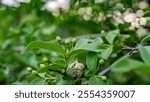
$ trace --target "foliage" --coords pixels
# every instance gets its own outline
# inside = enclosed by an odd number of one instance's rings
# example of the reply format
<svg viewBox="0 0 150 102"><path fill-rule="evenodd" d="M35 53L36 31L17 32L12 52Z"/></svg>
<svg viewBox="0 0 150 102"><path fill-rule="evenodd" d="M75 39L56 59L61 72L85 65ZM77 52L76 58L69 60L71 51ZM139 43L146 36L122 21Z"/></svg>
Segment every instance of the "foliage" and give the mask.
<svg viewBox="0 0 150 102"><path fill-rule="evenodd" d="M35 2L34 0L27 0L26 2L13 0L13 3L5 2L8 0L0 0L0 20L1 18L0 27L0 84L50 84L95 84L93 85L102 84L150 84L150 42L150 6L150 1L146 0L142 1L138 0L57 0L53 1L53 4L57 5L56 7L52 5L52 1L46 0L39 0Z"/></svg>

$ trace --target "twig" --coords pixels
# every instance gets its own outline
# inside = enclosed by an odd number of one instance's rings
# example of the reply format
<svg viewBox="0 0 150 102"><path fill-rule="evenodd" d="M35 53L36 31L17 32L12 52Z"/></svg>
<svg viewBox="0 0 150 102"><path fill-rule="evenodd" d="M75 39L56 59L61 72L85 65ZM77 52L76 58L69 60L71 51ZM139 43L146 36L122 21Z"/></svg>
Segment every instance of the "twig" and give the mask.
<svg viewBox="0 0 150 102"><path fill-rule="evenodd" d="M138 45L135 48L130 48L130 49L133 49L125 55L122 58L122 59L127 58L133 55L134 54L139 52ZM113 65L110 66L105 69L98 74L102 76L102 75L104 75L107 73L113 68ZM129 48L129 47L128 47Z"/></svg>
<svg viewBox="0 0 150 102"><path fill-rule="evenodd" d="M101 34L87 34L83 35L74 37L63 38L62 41L63 42L65 42L66 39L72 40L74 38L79 39L77 40L84 38L89 38L94 39L99 37L103 37L105 35Z"/></svg>

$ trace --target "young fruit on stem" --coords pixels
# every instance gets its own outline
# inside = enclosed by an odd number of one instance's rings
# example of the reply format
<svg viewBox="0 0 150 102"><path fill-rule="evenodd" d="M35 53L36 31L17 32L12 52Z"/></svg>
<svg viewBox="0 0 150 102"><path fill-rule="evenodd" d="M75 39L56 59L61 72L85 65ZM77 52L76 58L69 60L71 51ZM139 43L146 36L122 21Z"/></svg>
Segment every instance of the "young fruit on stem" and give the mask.
<svg viewBox="0 0 150 102"><path fill-rule="evenodd" d="M32 69L31 67L27 67L26 69L29 73L30 71L31 73Z"/></svg>
<svg viewBox="0 0 150 102"><path fill-rule="evenodd" d="M69 38L68 40L67 38L65 41L65 44L69 44L70 42Z"/></svg>
<svg viewBox="0 0 150 102"><path fill-rule="evenodd" d="M62 39L60 36L57 36L56 39L56 41L60 42Z"/></svg>
<svg viewBox="0 0 150 102"><path fill-rule="evenodd" d="M32 70L31 74L32 72L32 75L36 75L38 72L36 70Z"/></svg>
<svg viewBox="0 0 150 102"><path fill-rule="evenodd" d="M40 64L40 66L39 64L40 68L45 68L47 66L44 64Z"/></svg>
<svg viewBox="0 0 150 102"><path fill-rule="evenodd" d="M105 61L102 59L100 61L99 59L99 64L104 64Z"/></svg>
<svg viewBox="0 0 150 102"><path fill-rule="evenodd" d="M43 57L42 61L47 62L48 60L48 58L47 57Z"/></svg>
<svg viewBox="0 0 150 102"><path fill-rule="evenodd" d="M107 80L107 77L105 76L101 76L101 78L103 81Z"/></svg>
<svg viewBox="0 0 150 102"><path fill-rule="evenodd" d="M76 37L75 39L74 37L72 40L72 43L76 43L77 41Z"/></svg>

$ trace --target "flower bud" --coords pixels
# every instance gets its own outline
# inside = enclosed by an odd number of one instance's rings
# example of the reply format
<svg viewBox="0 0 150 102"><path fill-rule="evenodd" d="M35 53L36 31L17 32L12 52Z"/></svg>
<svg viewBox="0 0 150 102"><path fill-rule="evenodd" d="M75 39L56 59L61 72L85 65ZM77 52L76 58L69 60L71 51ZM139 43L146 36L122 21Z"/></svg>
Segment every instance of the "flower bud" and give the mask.
<svg viewBox="0 0 150 102"><path fill-rule="evenodd" d="M144 15L144 11L142 10L137 10L136 12L136 16L139 17L145 16Z"/></svg>
<svg viewBox="0 0 150 102"><path fill-rule="evenodd" d="M47 66L44 64L40 64L40 68L45 68Z"/></svg>
<svg viewBox="0 0 150 102"><path fill-rule="evenodd" d="M61 37L59 36L57 36L56 39L57 41L61 41Z"/></svg>
<svg viewBox="0 0 150 102"><path fill-rule="evenodd" d="M69 44L70 42L69 38L68 40L67 38L65 41L65 44Z"/></svg>
<svg viewBox="0 0 150 102"><path fill-rule="evenodd" d="M30 71L31 73L32 69L31 67L27 67L26 69L29 73Z"/></svg>
<svg viewBox="0 0 150 102"><path fill-rule="evenodd" d="M104 64L105 61L102 59L100 61L99 59L99 64Z"/></svg>
<svg viewBox="0 0 150 102"><path fill-rule="evenodd" d="M123 21L130 23L136 19L136 15L133 13L127 13L128 14L125 14L123 19L125 20Z"/></svg>
<svg viewBox="0 0 150 102"><path fill-rule="evenodd" d="M49 61L48 60L48 58L47 57L43 57L43 59L41 59L45 62Z"/></svg>
<svg viewBox="0 0 150 102"><path fill-rule="evenodd" d="M36 75L38 72L36 70L32 70L32 75Z"/></svg>
<svg viewBox="0 0 150 102"><path fill-rule="evenodd" d="M139 8L142 9L146 9L148 7L148 3L145 1L141 1L139 4Z"/></svg>
<svg viewBox="0 0 150 102"><path fill-rule="evenodd" d="M77 41L76 37L75 39L74 37L72 40L73 43L76 43Z"/></svg>
<svg viewBox="0 0 150 102"><path fill-rule="evenodd" d="M107 77L105 76L101 76L101 78L103 81L107 80Z"/></svg>
<svg viewBox="0 0 150 102"><path fill-rule="evenodd" d="M102 29L101 34L104 34L106 32L103 30Z"/></svg>
<svg viewBox="0 0 150 102"><path fill-rule="evenodd" d="M141 17L139 21L139 24L142 25L146 25L147 21L146 18L142 17Z"/></svg>

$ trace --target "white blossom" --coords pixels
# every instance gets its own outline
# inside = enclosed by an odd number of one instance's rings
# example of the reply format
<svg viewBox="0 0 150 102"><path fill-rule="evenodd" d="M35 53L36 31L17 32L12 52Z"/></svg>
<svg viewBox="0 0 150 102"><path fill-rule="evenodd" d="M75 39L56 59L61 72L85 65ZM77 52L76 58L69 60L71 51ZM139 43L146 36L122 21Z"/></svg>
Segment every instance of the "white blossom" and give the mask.
<svg viewBox="0 0 150 102"><path fill-rule="evenodd" d="M121 12L116 10L116 11L113 12L113 16L112 16L116 23L118 23L123 24L124 22L122 18L122 16Z"/></svg>
<svg viewBox="0 0 150 102"><path fill-rule="evenodd" d="M142 25L146 25L147 20L145 19L147 18L141 17L139 20L139 24Z"/></svg>
<svg viewBox="0 0 150 102"><path fill-rule="evenodd" d="M28 3L32 0L15 0L18 2L24 3Z"/></svg>
<svg viewBox="0 0 150 102"><path fill-rule="evenodd" d="M131 26L137 28L141 27L140 26L139 22L139 18L136 18L135 20L131 22Z"/></svg>
<svg viewBox="0 0 150 102"><path fill-rule="evenodd" d="M136 19L136 17L135 13L127 13L129 14L125 14L123 19L125 20L123 21L130 23Z"/></svg>
<svg viewBox="0 0 150 102"><path fill-rule="evenodd" d="M70 7L70 0L48 0L45 4L44 9L46 9L51 12L54 13L54 12L58 14L60 11L60 9L64 11L67 11Z"/></svg>
<svg viewBox="0 0 150 102"><path fill-rule="evenodd" d="M96 20L97 21L99 22L105 19L104 13L103 12L99 12L99 14Z"/></svg>
<svg viewBox="0 0 150 102"><path fill-rule="evenodd" d="M45 7L48 11L53 12L58 12L59 10L59 5L57 1L47 1Z"/></svg>
<svg viewBox="0 0 150 102"><path fill-rule="evenodd" d="M1 3L5 5L10 6L18 7L19 5L19 3L15 0L1 0Z"/></svg>
<svg viewBox="0 0 150 102"><path fill-rule="evenodd" d="M146 29L142 28L144 27L139 27L136 32L139 37L144 36L146 33Z"/></svg>
<svg viewBox="0 0 150 102"><path fill-rule="evenodd" d="M91 18L91 16L85 14L84 16L83 14L83 19L87 21L89 21Z"/></svg>
<svg viewBox="0 0 150 102"><path fill-rule="evenodd" d="M95 0L95 3L101 3L105 1L106 0Z"/></svg>
<svg viewBox="0 0 150 102"><path fill-rule="evenodd" d="M70 7L70 0L57 0L58 3L60 8L63 10L68 10Z"/></svg>
<svg viewBox="0 0 150 102"><path fill-rule="evenodd" d="M148 3L145 1L141 1L139 4L139 8L142 9L146 9L148 7Z"/></svg>
<svg viewBox="0 0 150 102"><path fill-rule="evenodd" d="M92 8L91 7L87 7L85 10L85 13L88 15L92 15Z"/></svg>
<svg viewBox="0 0 150 102"><path fill-rule="evenodd" d="M144 11L142 10L137 10L136 12L136 16L139 17L145 16L144 15Z"/></svg>
<svg viewBox="0 0 150 102"><path fill-rule="evenodd" d="M85 8L82 8L82 7L78 9L78 14L80 15L84 15L85 13Z"/></svg>
<svg viewBox="0 0 150 102"><path fill-rule="evenodd" d="M82 7L78 9L78 14L80 15L84 15L85 14L90 16L91 14L92 16L92 8L90 7Z"/></svg>
<svg viewBox="0 0 150 102"><path fill-rule="evenodd" d="M124 10L125 9L123 4L121 3L117 3L115 6L116 9L123 9Z"/></svg>

